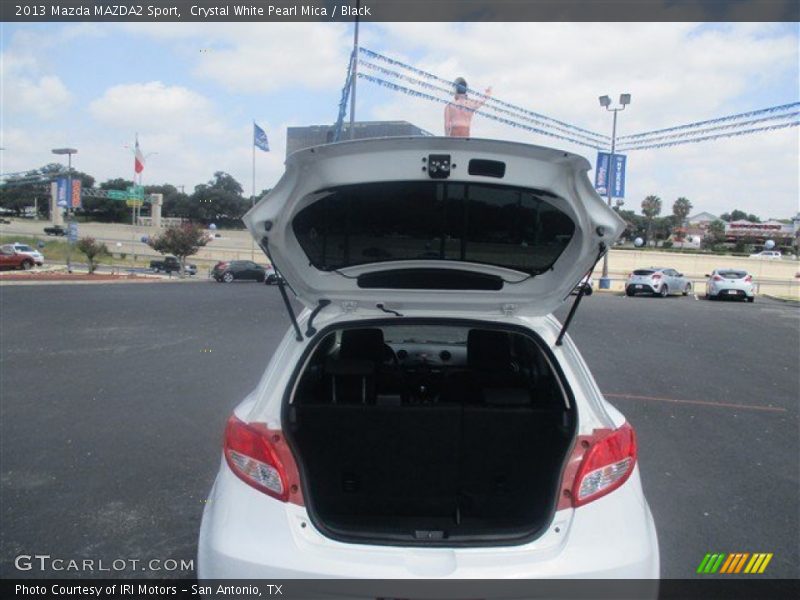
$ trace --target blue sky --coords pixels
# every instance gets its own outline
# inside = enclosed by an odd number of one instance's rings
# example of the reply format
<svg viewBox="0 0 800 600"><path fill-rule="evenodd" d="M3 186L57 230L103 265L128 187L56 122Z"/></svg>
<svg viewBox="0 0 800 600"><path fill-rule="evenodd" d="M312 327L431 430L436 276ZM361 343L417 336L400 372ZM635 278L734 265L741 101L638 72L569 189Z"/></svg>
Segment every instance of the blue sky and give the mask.
<svg viewBox="0 0 800 600"><path fill-rule="evenodd" d="M257 155L257 190L272 186L282 172L286 126L327 123L334 121L353 31L350 25L331 23L252 24L194 23L124 24L51 24L2 25L2 106L0 170L6 172L34 168L54 159L48 149L65 144L79 148L75 165L100 179L131 176L132 160L124 146L138 130L144 152L153 152L145 171L145 183L168 182L190 188L211 178L215 170L229 171L250 191L251 123L254 118L267 130L274 152ZM362 45L446 77L465 76L474 88L493 86L496 97L596 131L608 133L611 119L597 104L597 95L632 92L634 102L620 117L620 134L633 133L799 100L798 24L579 24L406 23L362 25ZM627 208L639 209L640 200L652 192L661 196L667 208L678 195L688 196L698 210L720 213L737 207L767 217L788 217L798 211L798 127L785 130L674 148L634 152L629 157ZM405 119L437 134L442 132L442 107L361 82L358 92L359 119ZM472 129L475 135L557 146L583 154L594 164L594 151L504 126L477 116Z"/></svg>

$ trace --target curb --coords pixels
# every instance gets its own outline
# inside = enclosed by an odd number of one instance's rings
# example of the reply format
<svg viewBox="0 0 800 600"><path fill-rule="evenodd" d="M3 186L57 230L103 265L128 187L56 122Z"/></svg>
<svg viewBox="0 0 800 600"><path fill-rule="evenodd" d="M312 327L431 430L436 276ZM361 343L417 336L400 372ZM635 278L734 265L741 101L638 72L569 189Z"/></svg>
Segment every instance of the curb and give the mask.
<svg viewBox="0 0 800 600"><path fill-rule="evenodd" d="M791 304L800 305L800 299L793 299L785 298L768 294L761 294L762 297L765 297L775 301Z"/></svg>
<svg viewBox="0 0 800 600"><path fill-rule="evenodd" d="M128 284L157 283L176 283L180 282L185 283L199 283L200 281L196 280L156 278L141 278L109 279L93 281L87 280L77 280L73 281L67 280L31 280L27 281L23 280L5 280L0 277L0 287L23 286L52 285L100 285L109 284L113 285Z"/></svg>

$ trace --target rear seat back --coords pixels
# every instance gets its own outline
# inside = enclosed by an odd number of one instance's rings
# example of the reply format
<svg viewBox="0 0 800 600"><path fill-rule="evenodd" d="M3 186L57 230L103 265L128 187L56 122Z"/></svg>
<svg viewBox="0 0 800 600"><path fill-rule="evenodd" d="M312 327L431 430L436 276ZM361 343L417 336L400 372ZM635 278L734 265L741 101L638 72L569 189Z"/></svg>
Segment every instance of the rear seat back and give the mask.
<svg viewBox="0 0 800 600"><path fill-rule="evenodd" d="M460 406L417 406L299 405L295 407L298 426L296 434L312 484L318 487L315 495L324 494L326 510L334 514L339 510L342 514L385 515L454 514L458 485L458 463L461 420ZM387 469L387 457L391 457L391 469Z"/></svg>

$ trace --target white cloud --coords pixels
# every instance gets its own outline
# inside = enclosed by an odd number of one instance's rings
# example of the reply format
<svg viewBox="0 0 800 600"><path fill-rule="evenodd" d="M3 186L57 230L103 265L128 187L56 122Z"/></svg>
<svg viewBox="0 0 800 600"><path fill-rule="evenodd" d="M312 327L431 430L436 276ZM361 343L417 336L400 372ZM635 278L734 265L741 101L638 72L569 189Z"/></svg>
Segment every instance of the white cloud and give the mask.
<svg viewBox="0 0 800 600"><path fill-rule="evenodd" d="M11 115L20 116L32 116L38 118L52 118L65 110L72 101L72 95L58 76L46 72L36 51L26 36L15 36L9 48L0 54L0 68L1 96L4 109Z"/></svg>
<svg viewBox="0 0 800 600"><path fill-rule="evenodd" d="M141 83L120 84L107 89L103 95L90 103L89 110L93 117L108 125L123 129L167 133L171 132L180 133L199 130L205 133L220 133L222 129L221 125L215 117L211 102L202 95L182 86L170 86L158 81Z"/></svg>
<svg viewBox="0 0 800 600"><path fill-rule="evenodd" d="M331 23L215 23L211 27L201 24L160 24L132 24L126 27L130 31L154 37L162 41L173 42L176 49L194 61L194 74L223 86L230 92L263 93L300 87L315 90L325 89L342 83L344 65L349 54L351 41L348 28L345 24Z"/></svg>

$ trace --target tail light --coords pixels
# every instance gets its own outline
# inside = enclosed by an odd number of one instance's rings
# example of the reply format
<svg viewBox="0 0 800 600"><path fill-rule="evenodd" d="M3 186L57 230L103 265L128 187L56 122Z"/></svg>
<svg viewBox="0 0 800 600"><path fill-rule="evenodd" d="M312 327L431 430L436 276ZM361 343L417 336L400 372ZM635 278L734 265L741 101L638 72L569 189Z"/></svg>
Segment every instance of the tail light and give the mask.
<svg viewBox="0 0 800 600"><path fill-rule="evenodd" d="M747 275L744 279L745 282L750 283L752 282L752 277L751 275Z"/></svg>
<svg viewBox="0 0 800 600"><path fill-rule="evenodd" d="M660 280L662 277L662 275L658 273L656 273L651 276L653 280Z"/></svg>
<svg viewBox="0 0 800 600"><path fill-rule="evenodd" d="M266 494L284 502L293 502L302 506L303 502L299 484L299 478L295 462L281 432L276 430L271 430L261 423L246 423L240 420L234 414L227 422L224 441L224 455L231 470L248 485Z"/></svg>
<svg viewBox="0 0 800 600"><path fill-rule="evenodd" d="M723 281L723 276L722 278L719 274L713 276L713 280L718 281Z"/></svg>
<svg viewBox="0 0 800 600"><path fill-rule="evenodd" d="M577 471L571 493L573 507L581 506L599 498L620 487L631 475L637 459L637 449L635 432L630 424L626 423L616 430L607 430L590 442Z"/></svg>

